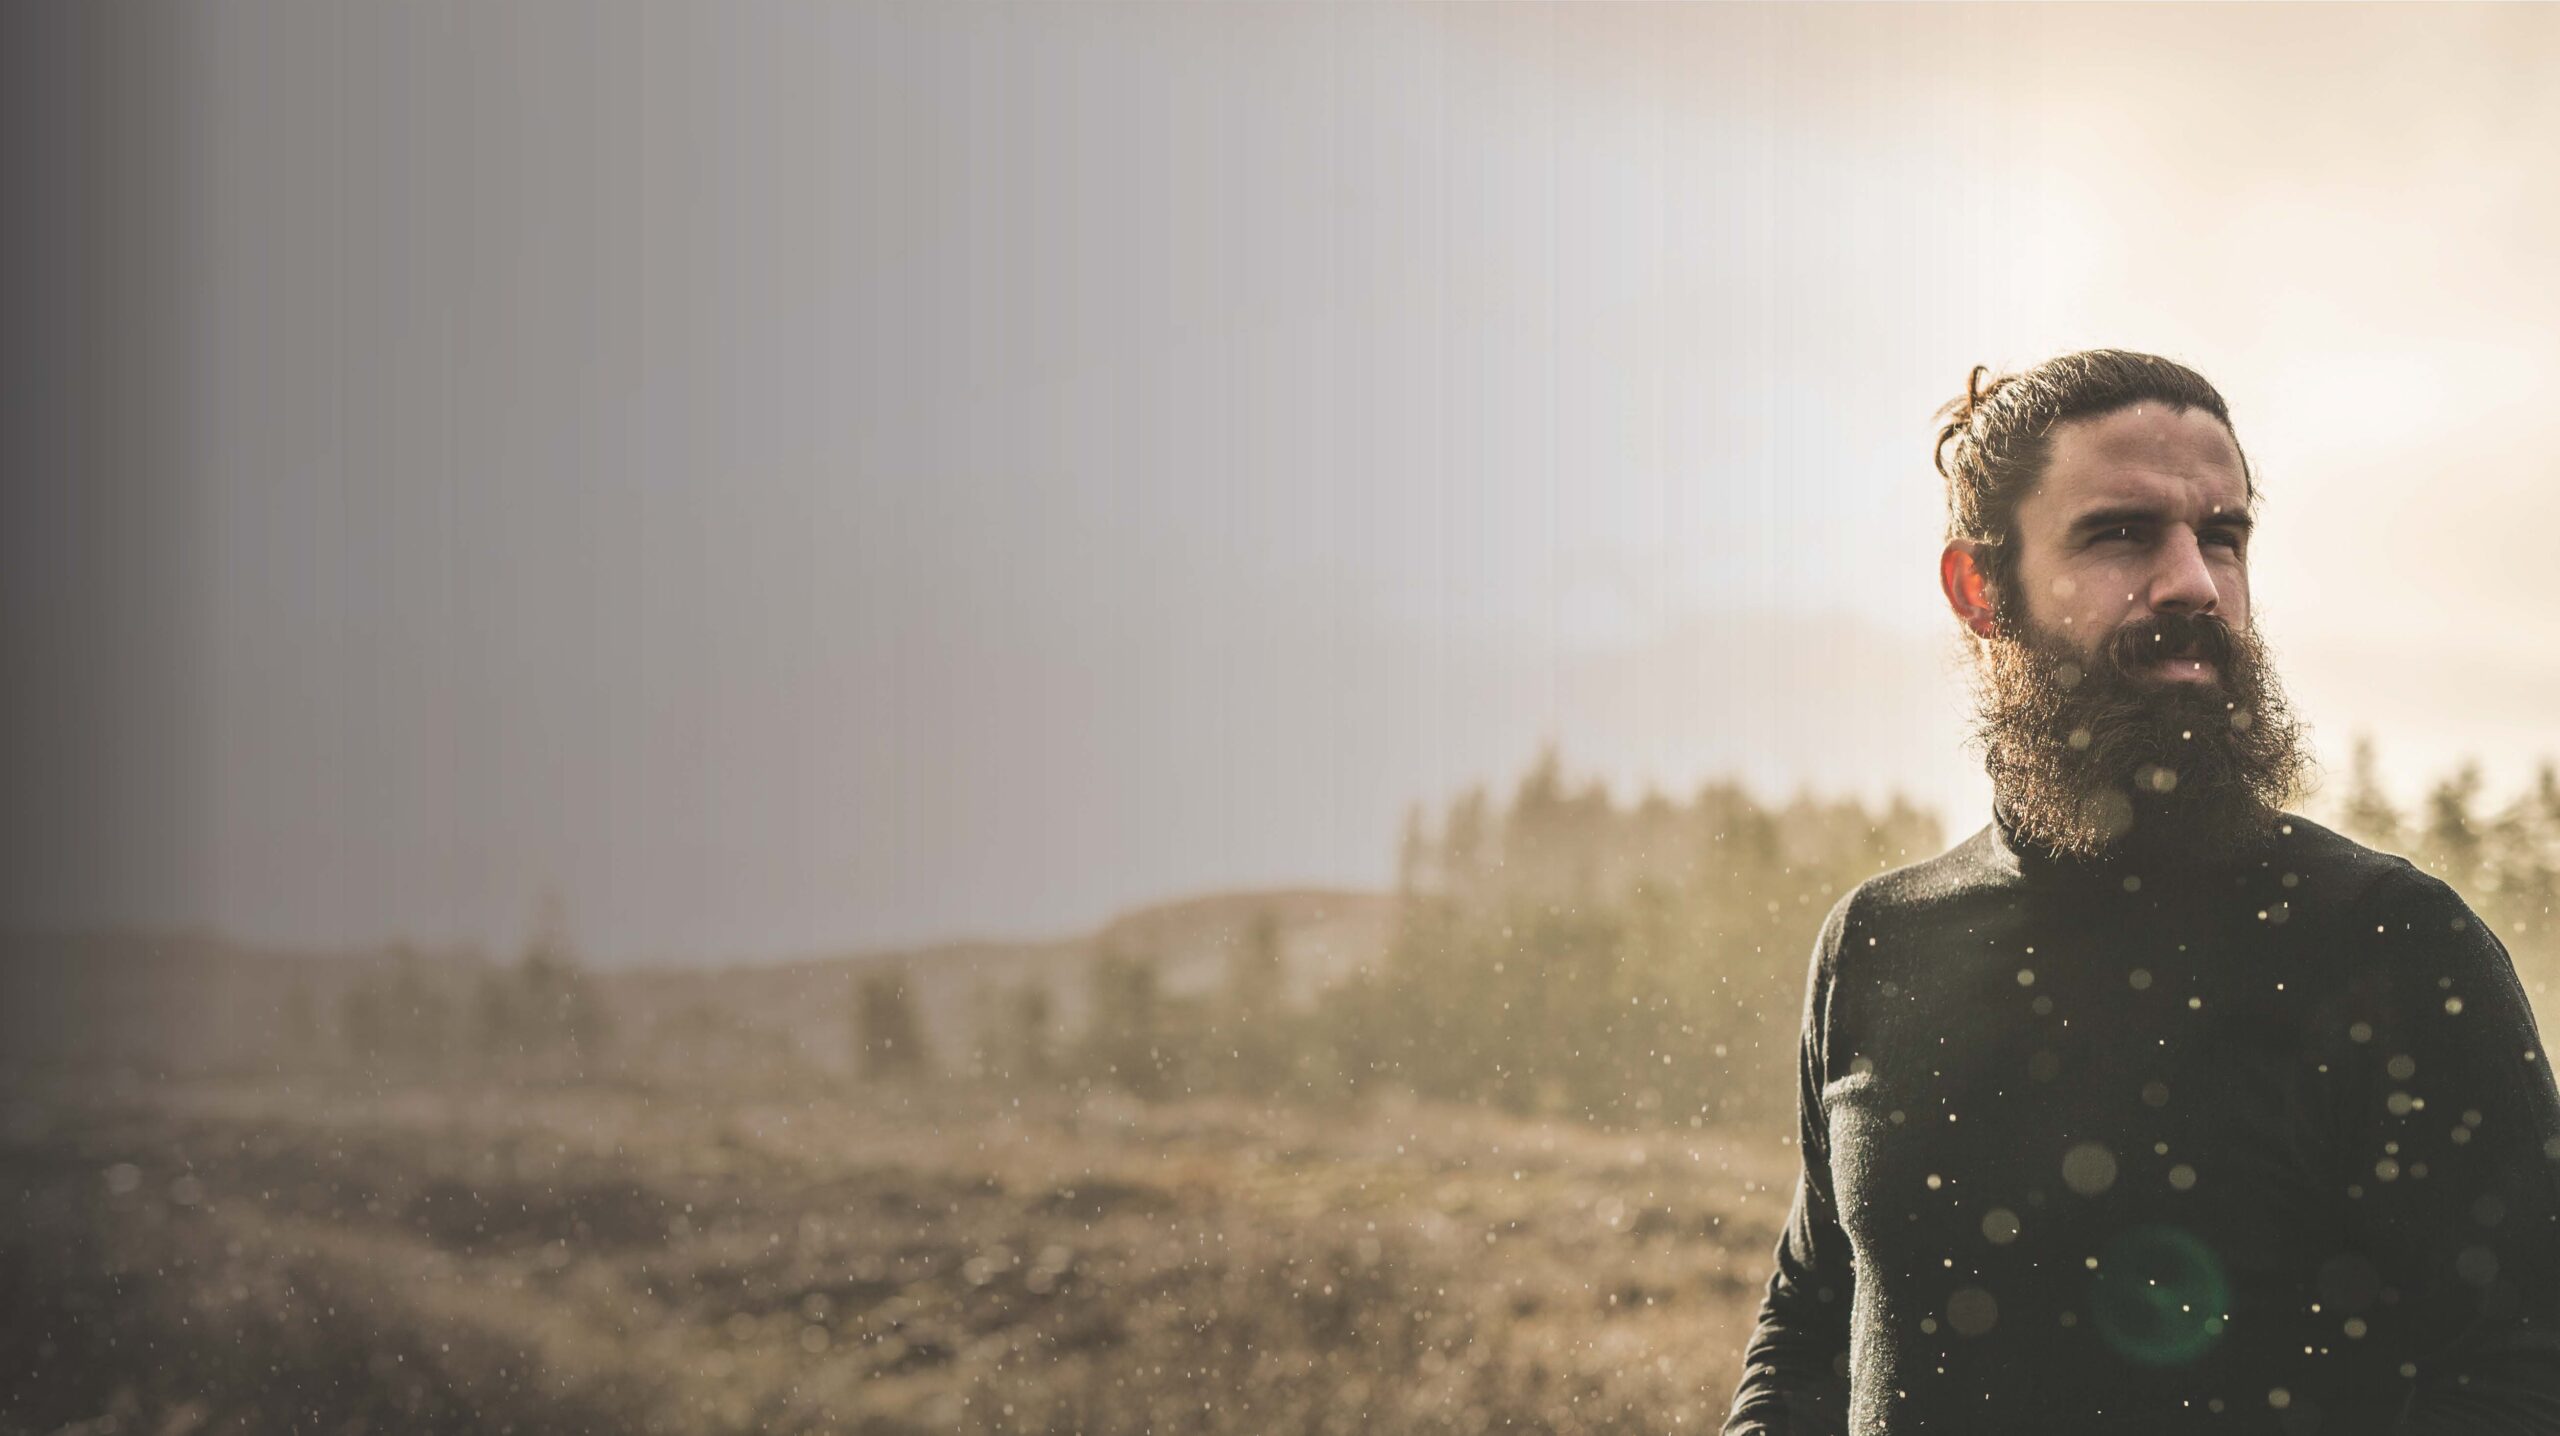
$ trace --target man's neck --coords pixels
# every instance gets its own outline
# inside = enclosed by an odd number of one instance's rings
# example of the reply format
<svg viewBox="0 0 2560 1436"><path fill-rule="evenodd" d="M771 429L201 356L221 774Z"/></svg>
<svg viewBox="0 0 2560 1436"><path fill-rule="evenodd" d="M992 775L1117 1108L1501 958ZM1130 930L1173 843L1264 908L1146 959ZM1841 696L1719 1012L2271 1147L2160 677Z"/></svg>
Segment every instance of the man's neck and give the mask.
<svg viewBox="0 0 2560 1436"><path fill-rule="evenodd" d="M2062 848L2020 821L2011 803L1995 794L1993 823L2003 844L2022 859L2056 867L2131 872L2216 868L2244 865L2253 859L2272 837L2282 814L2261 808L2203 816L2183 807L2137 801L2132 826L2120 837L2096 852Z"/></svg>

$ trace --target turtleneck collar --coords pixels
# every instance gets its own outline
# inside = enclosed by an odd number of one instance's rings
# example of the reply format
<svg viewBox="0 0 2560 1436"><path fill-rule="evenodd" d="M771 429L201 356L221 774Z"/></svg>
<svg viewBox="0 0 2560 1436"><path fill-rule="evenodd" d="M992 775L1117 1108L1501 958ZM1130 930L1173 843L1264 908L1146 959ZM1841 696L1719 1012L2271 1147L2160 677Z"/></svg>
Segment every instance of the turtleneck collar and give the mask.
<svg viewBox="0 0 2560 1436"><path fill-rule="evenodd" d="M1992 822L1988 830L1990 846L1999 867L2027 882L2094 886L2135 892L2154 881L2191 882L2198 877L2234 873L2260 866L2265 847L2246 855L2211 858L2165 845L2153 849L2129 842L2097 858L2061 853L2020 837L2014 817L2005 803L1995 798ZM2278 822L2280 830L2285 820L2280 814Z"/></svg>

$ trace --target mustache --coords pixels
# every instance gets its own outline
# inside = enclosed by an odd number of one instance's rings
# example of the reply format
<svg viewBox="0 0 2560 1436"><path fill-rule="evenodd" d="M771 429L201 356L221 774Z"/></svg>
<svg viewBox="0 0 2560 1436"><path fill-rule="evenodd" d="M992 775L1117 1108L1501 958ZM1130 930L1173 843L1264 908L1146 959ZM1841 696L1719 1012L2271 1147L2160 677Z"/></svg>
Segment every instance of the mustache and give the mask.
<svg viewBox="0 0 2560 1436"><path fill-rule="evenodd" d="M2239 644L2229 624L2210 614L2165 613L2148 616L2119 628L2100 647L2101 659L2119 672L2129 672L2173 655L2209 660L2221 674L2230 674Z"/></svg>

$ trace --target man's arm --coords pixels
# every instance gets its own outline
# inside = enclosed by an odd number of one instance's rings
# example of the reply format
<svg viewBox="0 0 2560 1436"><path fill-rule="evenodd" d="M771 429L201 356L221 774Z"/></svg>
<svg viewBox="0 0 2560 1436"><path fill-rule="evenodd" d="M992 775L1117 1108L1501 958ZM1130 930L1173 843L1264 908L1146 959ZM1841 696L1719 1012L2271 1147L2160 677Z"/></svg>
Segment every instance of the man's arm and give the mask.
<svg viewBox="0 0 2560 1436"><path fill-rule="evenodd" d="M1826 919L1810 963L1799 1047L1799 1148L1802 1159L1786 1224L1776 1248L1775 1263L1744 1358L1744 1370L1723 1431L1725 1436L1813 1436L1845 1432L1847 1423L1847 1358L1853 1275L1848 1241L1837 1221L1830 1172L1829 1133L1822 1102L1833 978L1850 899L1845 896Z"/></svg>
<svg viewBox="0 0 2560 1436"><path fill-rule="evenodd" d="M2401 1374L2413 1383L2397 1429L2405 1436L2560 1432L2560 1099L2538 1029L2505 947L2449 886L2412 868L2379 880L2353 941L2376 945L2379 960L2366 968L2348 1049L2355 1056L2345 1089L2350 1229L2378 1280L2368 1317L2380 1350L2404 1353Z"/></svg>

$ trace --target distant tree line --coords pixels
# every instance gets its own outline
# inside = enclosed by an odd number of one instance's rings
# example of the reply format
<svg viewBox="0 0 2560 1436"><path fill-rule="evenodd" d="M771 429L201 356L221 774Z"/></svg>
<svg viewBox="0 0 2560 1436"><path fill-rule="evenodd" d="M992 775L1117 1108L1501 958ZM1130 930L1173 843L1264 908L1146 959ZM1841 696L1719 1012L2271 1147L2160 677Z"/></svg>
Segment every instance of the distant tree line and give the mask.
<svg viewBox="0 0 2560 1436"><path fill-rule="evenodd" d="M1418 816L1409 822L1400 879L1400 929L1383 971L1329 995L1333 1026L1359 1036L1349 1071L1363 1085L1390 1081L1427 1095L1603 1121L1715 1121L1781 1115L1793 1108L1797 1024L1807 963L1819 921L1842 892L1873 873L1934 854L1942 845L1937 820L1895 796L1876 809L1854 800L1763 802L1732 781L1706 784L1682 802L1656 792L1623 806L1597 781L1571 786L1550 749L1499 808L1478 791L1461 798L1433 825Z"/></svg>
<svg viewBox="0 0 2560 1436"><path fill-rule="evenodd" d="M1865 878L1944 850L1939 820L1903 801L1759 800L1734 782L1711 782L1679 802L1657 793L1622 804L1600 782L1571 783L1550 750L1501 803L1476 789L1436 814L1413 813L1403 842L1396 937L1381 962L1319 992L1291 997L1279 921L1265 911L1233 943L1220 987L1176 998L1162 988L1162 955L1101 942L1085 965L1086 1019L1071 1041L1057 1030L1048 989L1035 983L978 995L972 1036L949 1070L983 1079L1110 1086L1147 1099L1226 1092L1255 1098L1336 1101L1384 1088L1605 1122L1784 1121L1791 1112L1803 981L1818 922L1838 896ZM2369 844L2400 853L2459 888L2507 943L2538 1012L2550 1012L2560 970L2560 777L2547 763L2526 790L2501 806L2484 802L2481 770L2469 764L2430 786L2415 808L2403 811L2380 788L2371 743L2359 742L2343 789L2308 812ZM875 977L864 989L866 1073L888 1078L937 1071L903 975Z"/></svg>
<svg viewBox="0 0 2560 1436"><path fill-rule="evenodd" d="M2485 800L2483 774L2477 763L2465 763L2427 787L2413 809L2396 807L2379 783L2374 748L2368 739L2355 743L2347 780L2335 804L2312 814L2370 845L2403 855L2460 891L2506 945L2547 1035L2560 1018L2553 995L2560 987L2560 797L2560 771L2549 760L2540 764L2531 782L2503 804Z"/></svg>
<svg viewBox="0 0 2560 1436"><path fill-rule="evenodd" d="M469 1068L501 1067L519 1073L534 1069L565 1078L589 1075L612 1049L615 1031L608 1005L570 943L565 917L557 896L546 896L539 905L531 933L517 960L508 965L430 960L405 943L394 945L387 960L348 986L337 1001L335 1059L384 1076L427 1077ZM284 1046L295 1061L305 1063L331 1050L309 989L297 985L287 996L283 1016Z"/></svg>
<svg viewBox="0 0 2560 1436"><path fill-rule="evenodd" d="M854 1071L864 1080L967 1079L1002 1085L1116 1089L1146 1099L1225 1093L1260 1100L1339 1102L1384 1089L1606 1122L1784 1121L1794 1103L1794 1054L1807 960L1820 917L1861 879L1943 850L1939 820L1903 801L1761 800L1731 781L1708 783L1679 801L1654 792L1624 804L1597 781L1571 782L1549 750L1501 801L1476 788L1438 812L1413 811L1403 840L1394 936L1380 959L1318 990L1291 981L1288 934L1276 909L1256 911L1227 936L1216 980L1204 988L1194 961L1186 992L1167 987L1168 954L1126 935L1105 936L1085 956L1076 1022L1045 979L978 986L957 1039L928 1031L915 974L897 964L857 973L848 1014ZM332 1026L302 987L285 1000L280 1046L295 1054L324 1052L382 1074L421 1074L489 1067L591 1076L609 1059L718 1075L777 1060L772 1036L705 1001L665 1016L637 1047L621 1042L598 984L574 955L557 903L547 899L514 963L432 961L402 946L341 994ZM2547 762L2519 794L2492 804L2477 765L2462 765L2404 809L2382 790L2371 743L2359 742L2336 795L2305 810L2368 844L2401 853L2460 889L2508 945L2537 1013L2552 1021L2560 968L2560 774Z"/></svg>
<svg viewBox="0 0 2560 1436"><path fill-rule="evenodd" d="M1092 949L1082 971L1089 1013L1075 1037L1065 1033L1051 985L1036 978L1005 985L980 984L970 996L967 1034L957 1053L938 1054L925 1028L915 982L905 965L896 963L856 978L852 1019L856 1069L871 1080L960 1077L1001 1084L1069 1083L1117 1088L1147 1098L1216 1091L1273 1096L1305 1075L1305 1056L1318 1046L1314 1014L1290 1009L1284 997L1286 968L1279 917L1264 909L1253 914L1228 954L1221 986L1210 994L1174 995L1164 988L1161 956L1105 938Z"/></svg>
<svg viewBox="0 0 2560 1436"><path fill-rule="evenodd" d="M1397 932L1382 961L1316 993L1292 995L1281 922L1265 910L1230 941L1221 981L1210 991L1172 996L1161 982L1164 955L1101 942L1085 964L1086 1020L1072 1042L1052 1031L1045 990L1027 986L984 1001L967 1068L992 1080L1036 1078L1115 1088L1146 1098L1222 1093L1258 1098L1336 1102L1393 1086L1433 1097L1618 1121L1722 1119L1791 1102L1795 1020L1814 929L1831 901L1861 877L1939 850L1937 821L1896 798L1875 811L1854 801L1762 803L1734 783L1711 783L1679 803L1656 793L1624 806L1598 782L1571 787L1550 750L1501 804L1474 790L1433 819L1417 809L1409 820L1400 867ZM857 1007L866 1072L886 1078L933 1070L903 977L867 981Z"/></svg>

